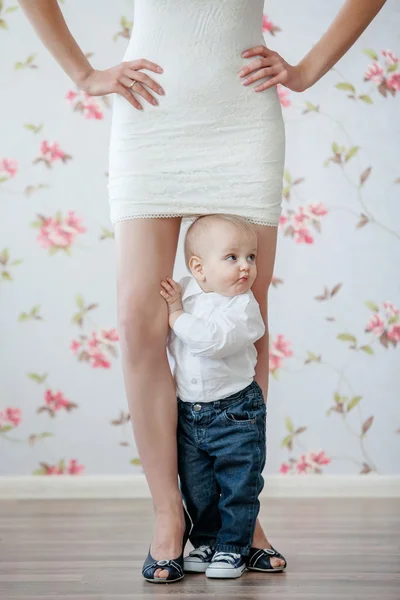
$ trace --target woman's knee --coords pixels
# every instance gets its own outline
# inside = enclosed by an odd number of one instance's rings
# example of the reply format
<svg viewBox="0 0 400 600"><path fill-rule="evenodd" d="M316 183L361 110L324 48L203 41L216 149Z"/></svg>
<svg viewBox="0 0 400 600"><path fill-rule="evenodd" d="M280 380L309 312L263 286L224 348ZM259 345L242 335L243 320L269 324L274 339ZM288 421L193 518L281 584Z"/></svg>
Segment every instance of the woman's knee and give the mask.
<svg viewBox="0 0 400 600"><path fill-rule="evenodd" d="M161 352L165 353L166 341L168 333L168 312L164 300L160 297L159 301L149 301L149 298L139 292L132 294L126 294L119 298L118 307L118 326L121 346L123 351L128 354L131 359L144 358Z"/></svg>

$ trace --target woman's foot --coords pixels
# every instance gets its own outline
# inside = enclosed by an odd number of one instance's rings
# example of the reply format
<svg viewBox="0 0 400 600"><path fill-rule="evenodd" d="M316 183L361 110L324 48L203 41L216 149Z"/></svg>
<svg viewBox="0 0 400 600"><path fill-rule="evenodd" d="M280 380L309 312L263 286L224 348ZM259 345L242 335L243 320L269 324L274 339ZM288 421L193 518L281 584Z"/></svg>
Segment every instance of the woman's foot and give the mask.
<svg viewBox="0 0 400 600"><path fill-rule="evenodd" d="M258 519L257 519L253 538L252 547L262 549L271 549L272 547L267 538L264 532ZM276 557L274 557L270 560L272 568L282 567L285 565L285 561Z"/></svg>
<svg viewBox="0 0 400 600"><path fill-rule="evenodd" d="M182 502L175 510L163 512L158 512L156 516L156 520L150 552L152 557L156 560L168 560L178 558L182 552L182 543L185 527L185 522L183 513ZM169 573L167 569L156 569L154 576L158 578L167 578Z"/></svg>

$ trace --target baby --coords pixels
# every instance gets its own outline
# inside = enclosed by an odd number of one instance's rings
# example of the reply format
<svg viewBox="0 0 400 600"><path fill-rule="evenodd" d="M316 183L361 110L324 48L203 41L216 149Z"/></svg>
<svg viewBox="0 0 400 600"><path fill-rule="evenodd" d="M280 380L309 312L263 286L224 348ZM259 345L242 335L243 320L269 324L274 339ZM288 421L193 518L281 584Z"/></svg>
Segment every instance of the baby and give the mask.
<svg viewBox="0 0 400 600"><path fill-rule="evenodd" d="M257 302L251 290L256 277L257 236L253 227L244 218L228 215L207 215L196 219L188 229L185 240L185 259L192 276L186 276L178 283L170 278L163 279L161 294L168 304L170 332L168 343L168 353L176 385L178 401L178 463L181 491L194 525L189 539L195 548L184 560L185 571L205 572L208 577L236 578L241 576L249 564L249 556L256 550L251 547L256 520L259 510L259 496L264 484L262 473L266 458L266 407L261 389L254 379L257 354L254 343L265 334L265 325Z"/></svg>

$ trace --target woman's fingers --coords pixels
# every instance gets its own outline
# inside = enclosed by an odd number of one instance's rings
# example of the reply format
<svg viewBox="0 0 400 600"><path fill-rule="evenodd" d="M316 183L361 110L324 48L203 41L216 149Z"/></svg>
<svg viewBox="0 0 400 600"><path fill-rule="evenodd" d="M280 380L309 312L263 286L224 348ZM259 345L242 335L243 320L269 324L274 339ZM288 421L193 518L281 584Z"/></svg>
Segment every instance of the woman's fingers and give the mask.
<svg viewBox="0 0 400 600"><path fill-rule="evenodd" d="M127 89L129 93L134 94L138 94L150 103L154 105L158 105L158 101L148 92L146 88L139 83L135 83L132 87L132 80L127 77L123 76L120 79L120 83Z"/></svg>
<svg viewBox="0 0 400 600"><path fill-rule="evenodd" d="M160 95L164 95L165 93L162 87L156 82L147 75L140 71L132 69L134 68L127 67L124 71L124 75L132 80L138 81L147 87L151 89Z"/></svg>
<svg viewBox="0 0 400 600"><path fill-rule="evenodd" d="M262 68L247 77L241 81L242 85L249 85L249 84L268 76L276 75L279 71L279 67L275 66L265 67L267 68Z"/></svg>
<svg viewBox="0 0 400 600"><path fill-rule="evenodd" d="M127 65L135 70L146 68L144 69L150 70L154 72L162 73L163 71L162 67L161 66L154 63L145 59L136 59L138 60L130 61L123 64Z"/></svg>
<svg viewBox="0 0 400 600"><path fill-rule="evenodd" d="M265 82L254 88L254 91L259 92L263 91L278 84L283 84L286 79L286 72L282 70L279 74Z"/></svg>
<svg viewBox="0 0 400 600"><path fill-rule="evenodd" d="M138 102L134 95L123 85L121 83L117 83L115 91L123 97L138 110L142 110L143 109L142 105Z"/></svg>

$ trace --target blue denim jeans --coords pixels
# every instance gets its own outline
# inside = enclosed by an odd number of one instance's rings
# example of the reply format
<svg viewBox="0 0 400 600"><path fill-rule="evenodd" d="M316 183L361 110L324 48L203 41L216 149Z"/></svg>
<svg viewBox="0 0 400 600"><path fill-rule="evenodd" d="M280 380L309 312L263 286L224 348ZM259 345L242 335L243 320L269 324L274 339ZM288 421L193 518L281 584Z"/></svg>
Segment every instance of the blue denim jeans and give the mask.
<svg viewBox="0 0 400 600"><path fill-rule="evenodd" d="M248 387L224 399L203 403L189 403L178 400L178 463L181 491L194 525L190 538L194 548L204 544L214 547L217 551L234 552L247 556L251 547L256 519L259 511L259 496L264 484L262 473L266 459L266 407L261 389L254 380Z"/></svg>

